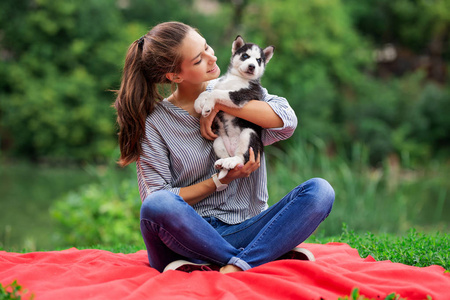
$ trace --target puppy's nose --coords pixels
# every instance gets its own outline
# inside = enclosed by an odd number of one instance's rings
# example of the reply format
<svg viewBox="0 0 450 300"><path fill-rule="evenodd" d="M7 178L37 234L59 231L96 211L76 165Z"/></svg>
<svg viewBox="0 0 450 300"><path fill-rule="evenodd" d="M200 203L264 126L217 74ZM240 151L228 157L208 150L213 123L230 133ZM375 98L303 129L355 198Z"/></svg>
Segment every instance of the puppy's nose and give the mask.
<svg viewBox="0 0 450 300"><path fill-rule="evenodd" d="M248 67L249 72L250 71L254 71L255 69L255 65L254 64L250 64Z"/></svg>

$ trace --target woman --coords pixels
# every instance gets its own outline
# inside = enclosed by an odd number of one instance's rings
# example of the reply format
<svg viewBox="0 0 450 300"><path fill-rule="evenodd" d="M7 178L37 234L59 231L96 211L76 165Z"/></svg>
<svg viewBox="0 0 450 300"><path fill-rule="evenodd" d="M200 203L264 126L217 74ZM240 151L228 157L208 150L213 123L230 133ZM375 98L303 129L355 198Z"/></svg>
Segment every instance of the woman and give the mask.
<svg viewBox="0 0 450 300"><path fill-rule="evenodd" d="M174 269L189 271L197 269L214 269L224 273L246 270L278 258L305 240L329 214L334 200L334 191L324 179L312 179L298 186L276 204L268 208L267 177L264 155L255 155L250 148L250 161L230 171L224 179L218 181L214 167L215 156L212 146L216 136L211 127L214 116L221 110L259 125L263 128L263 143L267 145L291 136L297 125L297 118L285 99L265 93L263 101L251 101L239 110L217 105L215 111L205 119L194 111L194 101L201 92L212 89L220 73L213 50L196 30L186 24L175 22L160 23L129 47L126 58L121 86L115 103L120 128L119 139L121 154L119 164L124 166L136 161L139 188L142 202L141 213L141 231L147 248L150 265L159 271ZM167 99L160 94L162 84L172 84L172 93ZM309 255L305 250L297 249L300 254Z"/></svg>

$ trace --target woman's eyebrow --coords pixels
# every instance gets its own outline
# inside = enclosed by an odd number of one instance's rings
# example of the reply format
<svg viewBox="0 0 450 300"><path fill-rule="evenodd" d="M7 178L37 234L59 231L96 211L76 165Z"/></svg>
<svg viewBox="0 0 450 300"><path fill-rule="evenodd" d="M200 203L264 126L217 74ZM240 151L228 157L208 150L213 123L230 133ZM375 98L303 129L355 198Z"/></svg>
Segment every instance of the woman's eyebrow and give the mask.
<svg viewBox="0 0 450 300"><path fill-rule="evenodd" d="M191 60L191 62L197 59L201 56L202 52L200 53L195 57ZM205 40L205 49L207 45L206 41Z"/></svg>

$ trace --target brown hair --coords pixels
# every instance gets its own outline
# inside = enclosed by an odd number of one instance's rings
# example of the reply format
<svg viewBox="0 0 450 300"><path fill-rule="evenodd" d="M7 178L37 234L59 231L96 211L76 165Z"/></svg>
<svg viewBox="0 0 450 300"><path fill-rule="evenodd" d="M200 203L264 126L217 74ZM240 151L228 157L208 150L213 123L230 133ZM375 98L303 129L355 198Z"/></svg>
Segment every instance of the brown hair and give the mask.
<svg viewBox="0 0 450 300"><path fill-rule="evenodd" d="M159 85L172 83L166 77L166 73L179 73L181 69L182 56L179 50L180 45L189 31L195 29L185 24L177 22L166 22L153 27L148 33L131 44L126 55L121 85L115 101L114 106L117 111L117 121L119 125L118 137L121 155L118 164L125 166L137 160L142 153L141 141L145 134L145 121L148 115L153 111L156 104L164 98L160 93Z"/></svg>

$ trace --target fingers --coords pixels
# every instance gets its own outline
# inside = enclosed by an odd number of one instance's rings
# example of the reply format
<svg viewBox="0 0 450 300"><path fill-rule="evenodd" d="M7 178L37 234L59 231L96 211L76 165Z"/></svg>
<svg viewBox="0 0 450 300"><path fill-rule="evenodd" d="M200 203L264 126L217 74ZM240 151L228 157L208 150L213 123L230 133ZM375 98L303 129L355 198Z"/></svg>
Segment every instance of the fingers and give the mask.
<svg viewBox="0 0 450 300"><path fill-rule="evenodd" d="M204 138L212 141L216 139L218 136L212 131L211 127L201 127L201 134Z"/></svg>
<svg viewBox="0 0 450 300"><path fill-rule="evenodd" d="M241 172L244 173L245 177L249 177L251 173L252 173L257 170L260 166L260 152L258 152L258 156L255 158L255 154L253 149L251 146L249 149L249 159L247 163L242 167Z"/></svg>
<svg viewBox="0 0 450 300"><path fill-rule="evenodd" d="M212 110L211 114L206 117L201 116L200 119L200 128L201 134L205 139L212 140L216 139L218 137L212 130L212 125L215 115L216 117L217 111L215 110L216 109Z"/></svg>
<svg viewBox="0 0 450 300"><path fill-rule="evenodd" d="M258 155L255 157L254 149L251 146L249 149L249 158L248 162L244 165L242 164L238 164L234 169L230 170L229 171L226 177L227 179L231 179L232 180L237 178L241 178L248 177L255 171L260 167L261 152L258 152Z"/></svg>

